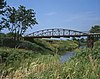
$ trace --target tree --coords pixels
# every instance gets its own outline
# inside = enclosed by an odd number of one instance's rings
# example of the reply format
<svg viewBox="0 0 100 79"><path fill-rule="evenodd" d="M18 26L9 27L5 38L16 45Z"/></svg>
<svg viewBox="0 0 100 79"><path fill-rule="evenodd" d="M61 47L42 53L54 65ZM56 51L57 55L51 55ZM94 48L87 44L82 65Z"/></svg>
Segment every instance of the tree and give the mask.
<svg viewBox="0 0 100 79"><path fill-rule="evenodd" d="M33 25L34 26L36 24L38 24L35 17L35 13L34 10L30 9L27 9L23 6L19 6L18 9L17 9L13 7L7 6L6 9L6 11L3 16L2 19L1 24L2 22L2 27L7 28L11 33L15 34L15 38L18 39L19 39L19 36L22 36L30 26L31 29Z"/></svg>
<svg viewBox="0 0 100 79"><path fill-rule="evenodd" d="M4 0L0 0L0 9L3 9L5 7L6 3Z"/></svg>
<svg viewBox="0 0 100 79"><path fill-rule="evenodd" d="M100 33L100 26L98 25L93 26L90 30L90 33Z"/></svg>
<svg viewBox="0 0 100 79"><path fill-rule="evenodd" d="M90 33L100 33L100 26L98 25L93 26L90 30ZM100 39L100 38L96 38L95 36L94 41L96 41Z"/></svg>
<svg viewBox="0 0 100 79"><path fill-rule="evenodd" d="M14 33L10 32L6 34L6 37L14 37L16 35Z"/></svg>
<svg viewBox="0 0 100 79"><path fill-rule="evenodd" d="M0 0L0 33L3 28L1 22L2 24L1 20L1 17L5 11L4 7L6 6L6 2L4 0Z"/></svg>

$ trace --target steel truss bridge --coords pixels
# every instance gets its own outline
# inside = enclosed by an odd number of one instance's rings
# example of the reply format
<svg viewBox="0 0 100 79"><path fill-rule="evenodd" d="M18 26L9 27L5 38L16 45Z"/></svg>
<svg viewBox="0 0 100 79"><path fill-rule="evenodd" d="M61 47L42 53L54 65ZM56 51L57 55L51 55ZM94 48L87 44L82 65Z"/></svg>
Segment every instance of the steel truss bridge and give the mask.
<svg viewBox="0 0 100 79"><path fill-rule="evenodd" d="M29 34L24 37L33 38L49 38L53 37L54 38L67 37L67 38L72 37L78 37L87 36L92 37L96 37L100 38L100 33L92 33L86 32L88 33L74 30L64 29L58 28L54 28L56 29L46 29L37 31Z"/></svg>
<svg viewBox="0 0 100 79"><path fill-rule="evenodd" d="M91 47L93 47L94 39L95 38L99 38L100 40L100 33L92 33L86 32L88 33L79 31L67 29L56 28L54 29L46 29L37 31L29 34L25 36L24 35L24 39L28 40L32 40L32 38L57 38L64 37L68 38L73 37L83 37L83 36L87 37L87 47L93 48Z"/></svg>

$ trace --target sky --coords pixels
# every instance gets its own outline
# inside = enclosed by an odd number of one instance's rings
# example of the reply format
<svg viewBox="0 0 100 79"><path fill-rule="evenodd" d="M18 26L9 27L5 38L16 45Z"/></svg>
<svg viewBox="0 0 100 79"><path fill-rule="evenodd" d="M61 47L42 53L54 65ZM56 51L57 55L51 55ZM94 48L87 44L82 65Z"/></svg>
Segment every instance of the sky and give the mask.
<svg viewBox="0 0 100 79"><path fill-rule="evenodd" d="M33 29L28 29L26 33L31 33L38 30L45 29L59 28L70 29L81 31L88 31L92 26L96 25L100 25L100 0L6 0L8 5L18 8L20 4L21 5L26 6L27 9L33 9L36 13L36 17L38 24L38 25L33 26Z"/></svg>

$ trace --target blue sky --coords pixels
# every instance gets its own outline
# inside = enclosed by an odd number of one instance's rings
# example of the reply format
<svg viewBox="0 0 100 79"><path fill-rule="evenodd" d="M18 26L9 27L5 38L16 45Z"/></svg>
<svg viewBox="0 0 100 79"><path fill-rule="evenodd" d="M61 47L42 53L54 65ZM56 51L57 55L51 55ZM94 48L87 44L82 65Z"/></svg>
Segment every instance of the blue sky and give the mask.
<svg viewBox="0 0 100 79"><path fill-rule="evenodd" d="M34 9L36 13L36 17L39 24L34 26L33 29L28 29L27 32L28 33L42 29L53 28L61 28L77 30L83 31L87 31L94 25L100 25L100 0L6 0L8 4L8 5L13 6L17 8L19 5L23 5L26 6L27 10L29 8Z"/></svg>

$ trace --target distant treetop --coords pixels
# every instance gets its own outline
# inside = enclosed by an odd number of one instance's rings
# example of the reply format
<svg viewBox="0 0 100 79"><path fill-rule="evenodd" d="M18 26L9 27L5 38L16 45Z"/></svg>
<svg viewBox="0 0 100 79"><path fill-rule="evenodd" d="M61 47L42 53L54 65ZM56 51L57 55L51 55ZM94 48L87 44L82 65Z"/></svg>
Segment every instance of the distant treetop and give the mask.
<svg viewBox="0 0 100 79"><path fill-rule="evenodd" d="M90 33L100 33L100 25L95 25L96 26L92 26L91 30L90 28Z"/></svg>

